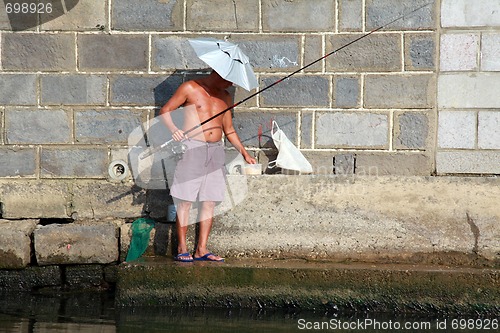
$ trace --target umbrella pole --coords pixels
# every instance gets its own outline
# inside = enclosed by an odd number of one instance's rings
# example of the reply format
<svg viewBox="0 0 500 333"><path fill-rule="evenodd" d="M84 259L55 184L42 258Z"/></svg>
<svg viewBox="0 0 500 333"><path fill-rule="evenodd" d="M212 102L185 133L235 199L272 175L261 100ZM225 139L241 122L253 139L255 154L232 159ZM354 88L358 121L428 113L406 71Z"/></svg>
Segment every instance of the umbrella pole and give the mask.
<svg viewBox="0 0 500 333"><path fill-rule="evenodd" d="M429 6L432 2L430 2L404 14L393 20L378 27L346 44L338 48L316 60L298 69L293 72L245 98L238 102L203 121L199 124L187 130L184 134L188 134L191 132L228 111L265 91L286 80L292 76L328 57L372 34L420 10L425 7ZM162 149L174 140L172 139L160 146L151 149L143 154L140 158L143 159L158 151Z"/></svg>

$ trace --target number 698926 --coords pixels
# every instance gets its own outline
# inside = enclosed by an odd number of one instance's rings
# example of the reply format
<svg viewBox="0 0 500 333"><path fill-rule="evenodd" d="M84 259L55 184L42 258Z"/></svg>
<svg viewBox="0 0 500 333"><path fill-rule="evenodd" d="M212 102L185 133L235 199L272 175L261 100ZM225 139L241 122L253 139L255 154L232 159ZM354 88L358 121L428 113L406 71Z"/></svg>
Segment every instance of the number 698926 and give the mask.
<svg viewBox="0 0 500 333"><path fill-rule="evenodd" d="M33 2L33 3L26 2L24 3L5 3L5 9L8 14L35 14L52 13L53 8L51 3L37 3Z"/></svg>

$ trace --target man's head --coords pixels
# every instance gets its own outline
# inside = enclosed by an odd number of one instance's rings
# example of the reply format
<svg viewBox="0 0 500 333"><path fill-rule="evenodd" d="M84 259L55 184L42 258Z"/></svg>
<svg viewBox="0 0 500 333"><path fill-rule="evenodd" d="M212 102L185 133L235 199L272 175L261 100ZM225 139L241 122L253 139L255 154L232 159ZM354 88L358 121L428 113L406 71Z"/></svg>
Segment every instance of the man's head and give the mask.
<svg viewBox="0 0 500 333"><path fill-rule="evenodd" d="M213 81L213 83L222 89L226 89L232 86L233 84L232 82L227 80L223 78L214 70L212 70L211 74L210 72L210 77Z"/></svg>

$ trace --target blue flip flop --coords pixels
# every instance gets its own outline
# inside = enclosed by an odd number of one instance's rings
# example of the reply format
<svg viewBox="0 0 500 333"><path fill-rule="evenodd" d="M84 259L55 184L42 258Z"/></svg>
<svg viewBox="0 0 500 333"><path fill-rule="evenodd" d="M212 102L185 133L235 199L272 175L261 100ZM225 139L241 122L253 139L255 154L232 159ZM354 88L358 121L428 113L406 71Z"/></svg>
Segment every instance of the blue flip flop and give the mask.
<svg viewBox="0 0 500 333"><path fill-rule="evenodd" d="M205 261L220 262L224 262L224 258L222 258L219 260L214 259L210 259L209 256L216 256L216 255L212 253L208 253L204 255L204 256L196 258L197 257L194 257L193 261Z"/></svg>
<svg viewBox="0 0 500 333"><path fill-rule="evenodd" d="M189 252L185 252L187 253L181 253L174 257L174 260L180 262L193 262L193 258L188 258L191 256Z"/></svg>

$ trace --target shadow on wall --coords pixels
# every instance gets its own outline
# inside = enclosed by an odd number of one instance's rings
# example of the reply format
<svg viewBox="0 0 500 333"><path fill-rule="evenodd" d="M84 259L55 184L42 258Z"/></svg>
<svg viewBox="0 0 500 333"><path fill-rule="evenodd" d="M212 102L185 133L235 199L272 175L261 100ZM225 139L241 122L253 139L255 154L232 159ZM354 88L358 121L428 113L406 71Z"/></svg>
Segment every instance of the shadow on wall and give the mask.
<svg viewBox="0 0 500 333"><path fill-rule="evenodd" d="M30 29L53 20L67 13L77 6L80 0L53 0L35 1L13 0L3 0L5 10L12 31L21 31Z"/></svg>

